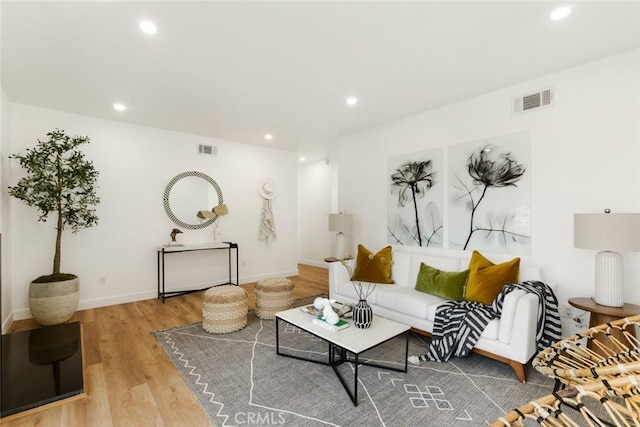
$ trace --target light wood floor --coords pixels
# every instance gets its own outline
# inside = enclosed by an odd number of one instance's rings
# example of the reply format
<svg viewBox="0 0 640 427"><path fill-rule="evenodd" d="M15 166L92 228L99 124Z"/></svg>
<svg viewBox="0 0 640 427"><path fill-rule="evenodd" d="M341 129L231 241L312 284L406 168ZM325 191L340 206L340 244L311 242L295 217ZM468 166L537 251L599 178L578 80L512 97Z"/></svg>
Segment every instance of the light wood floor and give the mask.
<svg viewBox="0 0 640 427"><path fill-rule="evenodd" d="M0 421L2 425L9 427L24 426L83 426L211 426L209 419L151 332L202 321L202 293L196 293L170 299L163 304L156 299L79 311L74 316L71 321L82 321L85 370L85 398L61 404L17 418L10 417ZM295 298L323 294L328 294L328 270L299 264L299 275L291 278L295 285ZM39 326L32 320L15 321L9 332L15 332L32 329ZM254 305L254 284L241 285L249 292L250 310Z"/></svg>

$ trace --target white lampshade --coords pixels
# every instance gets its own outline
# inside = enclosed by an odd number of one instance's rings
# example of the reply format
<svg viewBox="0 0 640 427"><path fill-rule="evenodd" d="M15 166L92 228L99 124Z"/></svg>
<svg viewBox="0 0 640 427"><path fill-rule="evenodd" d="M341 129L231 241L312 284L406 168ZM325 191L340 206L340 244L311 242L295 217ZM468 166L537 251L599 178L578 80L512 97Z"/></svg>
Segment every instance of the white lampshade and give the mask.
<svg viewBox="0 0 640 427"><path fill-rule="evenodd" d="M352 228L353 215L346 213L339 213L337 214L329 214L329 232L335 232L346 233L351 232Z"/></svg>
<svg viewBox="0 0 640 427"><path fill-rule="evenodd" d="M640 213L603 213L601 214L574 214L574 247L586 249L606 250L623 252L634 251L640 251Z"/></svg>
<svg viewBox="0 0 640 427"><path fill-rule="evenodd" d="M595 273L595 290L594 301L598 304L615 307L620 307L624 305L623 292L624 287L623 274L623 263L622 256L616 251L640 251L640 213L613 214L606 212L601 214L574 214L574 247L579 248L601 250L596 254Z"/></svg>

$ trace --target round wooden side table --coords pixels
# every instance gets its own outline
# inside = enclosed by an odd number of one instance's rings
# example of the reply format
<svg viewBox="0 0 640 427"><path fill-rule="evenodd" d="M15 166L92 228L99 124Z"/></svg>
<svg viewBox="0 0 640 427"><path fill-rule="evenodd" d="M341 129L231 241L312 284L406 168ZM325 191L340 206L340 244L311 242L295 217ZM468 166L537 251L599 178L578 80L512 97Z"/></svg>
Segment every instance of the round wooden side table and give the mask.
<svg viewBox="0 0 640 427"><path fill-rule="evenodd" d="M612 321L620 318L632 316L640 314L640 306L631 304L625 304L621 307L611 307L598 304L591 298L570 298L568 303L572 306L591 313L589 327L592 327Z"/></svg>

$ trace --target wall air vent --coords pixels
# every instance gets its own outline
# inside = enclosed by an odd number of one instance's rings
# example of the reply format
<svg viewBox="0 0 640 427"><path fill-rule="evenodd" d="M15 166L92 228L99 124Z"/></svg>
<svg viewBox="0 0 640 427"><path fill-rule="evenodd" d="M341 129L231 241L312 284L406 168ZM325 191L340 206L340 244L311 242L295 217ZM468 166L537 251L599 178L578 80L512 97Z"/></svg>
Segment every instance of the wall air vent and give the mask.
<svg viewBox="0 0 640 427"><path fill-rule="evenodd" d="M550 88L542 90L536 92L523 95L513 98L513 113L518 114L529 111L552 106L553 104L553 90Z"/></svg>
<svg viewBox="0 0 640 427"><path fill-rule="evenodd" d="M212 156L217 156L217 146L199 144L198 147L198 153L200 154Z"/></svg>

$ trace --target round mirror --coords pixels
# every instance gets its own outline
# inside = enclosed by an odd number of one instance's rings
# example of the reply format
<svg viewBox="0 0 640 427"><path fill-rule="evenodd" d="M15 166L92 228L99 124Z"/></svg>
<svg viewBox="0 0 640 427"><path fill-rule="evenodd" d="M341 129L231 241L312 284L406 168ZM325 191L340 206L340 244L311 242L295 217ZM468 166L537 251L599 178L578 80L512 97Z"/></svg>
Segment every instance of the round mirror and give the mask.
<svg viewBox="0 0 640 427"><path fill-rule="evenodd" d="M163 199L165 210L170 218L181 227L189 229L200 229L206 227L215 221L218 215L212 212L212 216L204 220L200 219L197 215L199 211L212 211L214 207L223 203L223 198L221 190L217 183L213 179L207 175L199 172L190 171L179 174L170 181L165 190Z"/></svg>

